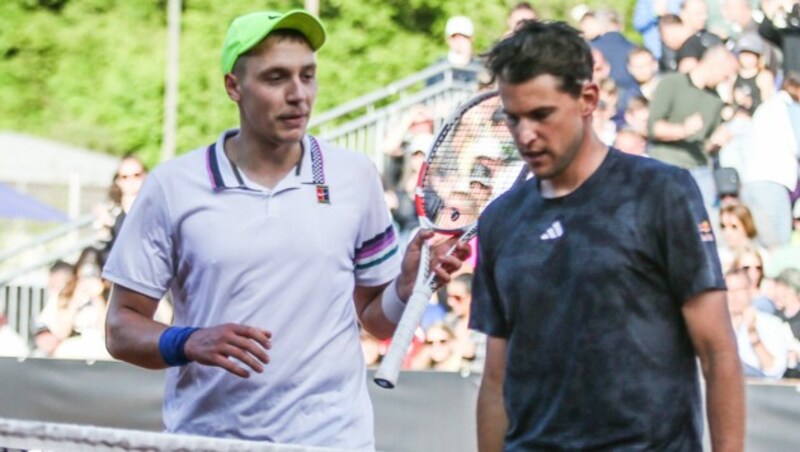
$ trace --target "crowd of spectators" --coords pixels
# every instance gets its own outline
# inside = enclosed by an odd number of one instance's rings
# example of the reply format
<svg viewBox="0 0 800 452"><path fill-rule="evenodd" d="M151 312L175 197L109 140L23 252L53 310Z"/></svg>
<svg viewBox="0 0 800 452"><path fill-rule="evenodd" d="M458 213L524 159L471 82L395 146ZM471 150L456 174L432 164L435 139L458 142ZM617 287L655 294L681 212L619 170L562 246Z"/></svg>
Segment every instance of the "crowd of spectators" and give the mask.
<svg viewBox="0 0 800 452"><path fill-rule="evenodd" d="M581 30L594 52L594 78L602 95L592 123L601 139L622 151L664 161L689 170L702 194L711 223L698 225L698 234L714 234L729 290L729 309L748 376L776 378L800 376L797 366L800 347L800 209L798 179L800 152L800 2L729 0L710 2L703 0L637 0L631 24L641 37L642 46L627 38L621 13L608 9L593 10L582 5L572 9L573 24ZM470 286L472 266L466 265L463 274L433 297L405 363L407 369L435 369L480 372L483 338L455 319L469 315L454 300L469 297L462 289ZM418 104L409 118L425 118L427 125L420 136L421 121L410 119L395 128L385 150L391 161L385 181L390 210L403 237L409 237L418 224L414 218L413 189L420 164L432 138L433 112ZM508 12L509 34L519 20L547 20L524 1ZM376 365L387 345L369 337L369 365ZM465 40L472 41L478 30L459 15L460 30L469 30ZM447 41L455 41L448 31Z"/></svg>
<svg viewBox="0 0 800 452"><path fill-rule="evenodd" d="M711 223L698 226L700 234L715 234L729 292L729 308L747 375L774 378L800 376L800 213L798 178L800 151L800 0L761 0L757 5L747 0L638 0L629 25L618 11L577 6L570 17L593 49L594 79L602 93L593 124L602 140L622 151L656 159L688 169L702 192ZM0 355L96 359L109 359L102 339L109 286L99 275L103 262L147 172L143 162L131 155L123 157L112 181L107 201L95 209L99 247L85 249L74 263L58 261L51 268L44 309L35 319L33 349L6 327L0 313ZM452 282L435 293L404 364L406 369L481 372L484 336L468 329L472 274L477 256L473 255ZM419 225L414 204L414 192L421 165L434 138L436 114L422 103L411 108L383 140L385 196L401 240L408 240ZM471 67L480 61L472 46L478 30L467 16L452 16L444 32L449 51L433 63L448 61L458 69L453 76L464 83L484 83ZM546 20L527 2L520 2L508 11L506 36L523 20ZM367 366L376 366L389 345L363 331L362 345ZM642 46L627 37L625 27L631 25L641 37ZM158 317L169 321L170 303L164 300Z"/></svg>

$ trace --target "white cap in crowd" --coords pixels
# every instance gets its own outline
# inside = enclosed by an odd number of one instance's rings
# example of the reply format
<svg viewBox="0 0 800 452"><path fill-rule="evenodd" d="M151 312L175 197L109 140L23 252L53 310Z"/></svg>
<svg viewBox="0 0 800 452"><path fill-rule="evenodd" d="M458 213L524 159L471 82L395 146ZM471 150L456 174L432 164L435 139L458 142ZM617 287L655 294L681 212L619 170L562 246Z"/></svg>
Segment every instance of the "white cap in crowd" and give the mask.
<svg viewBox="0 0 800 452"><path fill-rule="evenodd" d="M447 21L446 28L446 36L450 37L456 34L460 34L468 37L472 37L474 33L474 29L472 21L467 16L453 16Z"/></svg>

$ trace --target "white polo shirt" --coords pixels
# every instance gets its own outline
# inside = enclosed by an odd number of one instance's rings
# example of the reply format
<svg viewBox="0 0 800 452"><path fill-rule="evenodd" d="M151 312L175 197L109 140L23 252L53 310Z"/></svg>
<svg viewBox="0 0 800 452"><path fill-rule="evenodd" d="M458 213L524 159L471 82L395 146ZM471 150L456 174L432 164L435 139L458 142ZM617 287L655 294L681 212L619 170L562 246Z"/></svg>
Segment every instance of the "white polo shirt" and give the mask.
<svg viewBox="0 0 800 452"><path fill-rule="evenodd" d="M399 273L400 255L379 178L372 162L365 156L305 136L301 164L270 191L249 181L222 152L225 138L237 131L225 131L215 144L166 162L149 175L119 235L104 270L104 278L158 300L170 289L174 300L174 325L205 327L231 322L256 326L273 332L270 361L261 375L251 371L250 379L241 379L221 369L193 363L168 369L164 405L165 430L174 432L364 450L374 449L372 408L366 387L366 372L360 347L357 320L352 296L355 285L376 286L390 281Z"/></svg>

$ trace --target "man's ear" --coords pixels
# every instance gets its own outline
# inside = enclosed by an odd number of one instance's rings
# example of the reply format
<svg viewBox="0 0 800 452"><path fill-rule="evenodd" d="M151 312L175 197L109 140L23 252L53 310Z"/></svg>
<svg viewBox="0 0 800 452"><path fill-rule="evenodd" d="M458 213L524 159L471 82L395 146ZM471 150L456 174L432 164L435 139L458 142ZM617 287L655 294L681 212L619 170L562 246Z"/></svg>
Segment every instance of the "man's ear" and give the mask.
<svg viewBox="0 0 800 452"><path fill-rule="evenodd" d="M238 102L241 98L240 87L240 83L238 78L234 73L225 74L224 79L225 89L227 93L229 98L235 102Z"/></svg>
<svg viewBox="0 0 800 452"><path fill-rule="evenodd" d="M595 110L596 110L600 100L599 86L592 81L584 83L580 96L581 108L581 114L584 116L591 116Z"/></svg>

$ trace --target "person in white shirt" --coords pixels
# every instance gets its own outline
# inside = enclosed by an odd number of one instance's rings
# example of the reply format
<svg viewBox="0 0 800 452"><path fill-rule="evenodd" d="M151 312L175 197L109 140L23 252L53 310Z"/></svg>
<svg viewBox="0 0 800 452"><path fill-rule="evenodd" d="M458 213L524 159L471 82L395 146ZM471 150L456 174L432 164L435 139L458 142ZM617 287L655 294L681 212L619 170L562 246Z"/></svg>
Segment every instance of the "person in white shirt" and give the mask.
<svg viewBox="0 0 800 452"><path fill-rule="evenodd" d="M758 311L752 304L755 293L745 269L727 271L725 278L728 289L728 304L732 322L735 331L740 358L745 368L745 376L760 377L781 378L786 370L787 366L788 345L781 320L775 316Z"/></svg>

